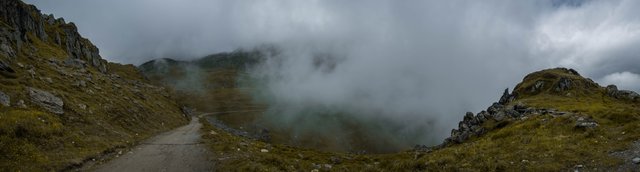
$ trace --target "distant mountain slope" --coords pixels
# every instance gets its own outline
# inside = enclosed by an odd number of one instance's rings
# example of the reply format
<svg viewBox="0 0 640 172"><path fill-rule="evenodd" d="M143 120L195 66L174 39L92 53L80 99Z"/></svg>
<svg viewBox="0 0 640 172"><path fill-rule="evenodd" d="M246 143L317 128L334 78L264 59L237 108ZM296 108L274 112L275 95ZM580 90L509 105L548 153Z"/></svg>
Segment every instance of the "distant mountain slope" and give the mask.
<svg viewBox="0 0 640 172"><path fill-rule="evenodd" d="M116 148L131 145L153 134L179 126L187 122L178 104L172 100L168 90L148 83L134 66L109 63L100 57L98 49L88 40L81 37L73 23L66 23L62 18L56 19L51 15L44 15L35 7L16 0L1 0L0 5L0 169L11 171L55 171L74 166L93 159Z"/></svg>
<svg viewBox="0 0 640 172"><path fill-rule="evenodd" d="M214 152L218 152L216 167L222 170L273 170L277 171L300 170L395 171L563 171L571 170L588 171L606 170L637 171L640 166L634 162L640 147L640 96L633 91L618 90L614 85L602 87L588 78L581 77L576 70L561 68L540 71L529 74L515 88L513 92L506 90L503 96L484 111L475 114L470 112L463 118L458 127L451 132L451 136L438 146L417 146L412 150L388 154L357 154L326 152L263 142L237 135L225 129L208 125L204 131L206 141ZM234 106L227 106L216 101L207 103L212 106L218 106L236 110Z"/></svg>
<svg viewBox="0 0 640 172"><path fill-rule="evenodd" d="M258 63L264 56L263 52L272 50L264 49L244 50L237 50L233 52L214 54L190 61L183 61L165 58L153 60L142 64L138 68L149 80L157 84L164 85L176 90L179 94L178 100L181 102L205 112L218 112L241 109L254 108L249 102L251 102L249 95L245 94L248 88L242 89L238 89L241 85L242 78L246 77L247 73L246 69L253 65Z"/></svg>
<svg viewBox="0 0 640 172"><path fill-rule="evenodd" d="M390 171L563 171L571 170L588 171L610 170L632 171L640 169L640 164L634 163L634 159L640 159L640 110L640 95L631 91L619 90L613 85L602 87L590 79L585 78L573 69L557 68L539 71L529 74L510 92L506 89L502 97L485 110L475 114L468 112L451 134L440 146L417 146L412 150L388 154L355 154L326 152L263 142L237 135L226 128L219 128L209 125L204 132L206 140L214 152L221 152L216 167L222 170L297 170L302 169L309 170ZM212 112L245 110L252 102L248 94L234 87L241 80L242 72L237 65L223 64L208 68L198 64L201 60L189 62L166 60L153 61L141 66L147 76L166 83L184 82L185 76L189 76L187 65L203 71L199 75L198 84L209 85L202 94L186 97L180 100ZM249 122L255 114L249 112L218 116L227 124L233 126L241 126L248 130L250 126L240 125ZM157 71L173 71L164 74ZM211 95L210 99L200 99ZM226 87L219 84L227 83Z"/></svg>

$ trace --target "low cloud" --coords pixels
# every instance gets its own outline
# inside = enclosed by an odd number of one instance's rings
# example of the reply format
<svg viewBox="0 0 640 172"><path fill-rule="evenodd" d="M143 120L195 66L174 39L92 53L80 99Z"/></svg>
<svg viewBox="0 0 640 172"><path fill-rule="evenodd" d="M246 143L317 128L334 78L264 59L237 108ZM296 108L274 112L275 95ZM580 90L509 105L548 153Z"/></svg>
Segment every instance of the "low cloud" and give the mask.
<svg viewBox="0 0 640 172"><path fill-rule="evenodd" d="M621 88L629 89L634 90L640 90L640 75L636 74L637 73L625 72L617 72L619 73L615 73L607 75L601 79L602 84L603 83L616 83L617 86Z"/></svg>
<svg viewBox="0 0 640 172"><path fill-rule="evenodd" d="M138 64L151 58L164 57L190 59L212 53L267 44L276 45L282 49L282 53L253 70L252 76L264 82L258 96L270 102L272 122L294 130L320 134L328 128L339 128L344 126L328 125L314 126L314 121L326 119L326 114L343 114L344 120L365 123L370 127L368 134L381 134L380 138L402 140L397 146L402 147L415 144L436 144L449 134L466 111L480 111L498 99L503 89L514 86L528 73L545 68L560 67L574 68L587 77L600 81L602 85L618 84L620 88L640 91L638 80L640 61L640 21L638 9L640 1L630 0L593 1L570 0L518 1L499 0L481 1L452 0L440 1L391 1L385 0L363 1L341 1L337 0L317 1L257 1L191 0L187 1L165 0L114 1L81 0L39 1L29 0L45 11L54 13L78 24L81 32L100 47L103 56L112 61Z"/></svg>

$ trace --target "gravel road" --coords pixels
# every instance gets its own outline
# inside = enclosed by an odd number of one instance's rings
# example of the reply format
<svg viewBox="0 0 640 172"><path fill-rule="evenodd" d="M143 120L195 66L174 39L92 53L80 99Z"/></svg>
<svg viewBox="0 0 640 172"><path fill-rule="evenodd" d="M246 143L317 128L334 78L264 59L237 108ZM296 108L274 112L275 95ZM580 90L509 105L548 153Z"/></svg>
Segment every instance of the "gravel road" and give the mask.
<svg viewBox="0 0 640 172"><path fill-rule="evenodd" d="M123 152L120 157L99 166L94 170L100 172L126 172L130 171L143 172L154 172L165 171L169 172L178 171L213 171L214 169L210 154L205 145L201 144L200 135L200 129L202 126L197 117L192 117L191 122L187 125L159 135L144 142L140 145L136 147L129 152Z"/></svg>

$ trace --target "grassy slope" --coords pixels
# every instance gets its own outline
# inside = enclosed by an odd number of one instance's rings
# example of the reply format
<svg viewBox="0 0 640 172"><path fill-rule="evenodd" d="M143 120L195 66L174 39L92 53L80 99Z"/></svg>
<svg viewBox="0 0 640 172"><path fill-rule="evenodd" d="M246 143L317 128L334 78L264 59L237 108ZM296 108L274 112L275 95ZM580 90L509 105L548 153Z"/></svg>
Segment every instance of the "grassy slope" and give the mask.
<svg viewBox="0 0 640 172"><path fill-rule="evenodd" d="M0 106L0 169L12 171L20 170L29 171L45 171L58 170L81 162L118 147L128 146L161 131L167 130L186 123L178 105L169 97L166 90L147 84L134 66L109 63L110 74L104 74L92 67L87 67L85 72L63 65L62 60L68 57L67 52L61 47L55 44L52 39L43 41L29 33L30 43L24 44L22 49L18 50L18 57L9 64L16 72L15 77L0 77L0 90L10 95L12 104L22 99L28 108ZM50 92L63 99L65 113L61 115L52 114L30 102L26 89L28 86ZM64 37L60 28L68 26L44 24L50 39L56 32ZM72 86L73 82L86 80L86 87ZM32 66L36 74L33 79L27 71L28 66ZM86 109L81 109L81 104L86 105ZM3 23L0 27L10 27ZM53 82L49 83L47 78L51 78ZM19 67L18 62L26 67ZM7 56L0 59L7 60Z"/></svg>
<svg viewBox="0 0 640 172"><path fill-rule="evenodd" d="M532 74L516 87L515 92L520 94L510 105L522 103L532 107L555 109L576 114L556 117L549 115L532 115L526 119L507 122L505 127L496 128L497 123L493 120L484 124L485 128L492 129L488 134L470 140L462 144L454 145L427 153L423 152L408 151L390 154L366 155L347 154L317 151L255 141L232 135L208 125L203 130L205 140L217 154L217 167L223 170L279 170L294 171L302 169L336 170L343 171L438 171L442 170L453 171L558 171L570 169L582 164L588 170L609 169L618 166L623 160L610 156L611 152L627 149L630 143L640 138L640 103L614 99L607 96L605 89L579 76L570 74L561 69L551 69ZM596 120L600 125L593 129L579 129L574 127L577 116L587 116ZM574 80L572 89L556 93L551 87L562 77ZM538 80L548 81L541 91L533 93L525 91ZM261 149L268 149L267 153L261 152Z"/></svg>

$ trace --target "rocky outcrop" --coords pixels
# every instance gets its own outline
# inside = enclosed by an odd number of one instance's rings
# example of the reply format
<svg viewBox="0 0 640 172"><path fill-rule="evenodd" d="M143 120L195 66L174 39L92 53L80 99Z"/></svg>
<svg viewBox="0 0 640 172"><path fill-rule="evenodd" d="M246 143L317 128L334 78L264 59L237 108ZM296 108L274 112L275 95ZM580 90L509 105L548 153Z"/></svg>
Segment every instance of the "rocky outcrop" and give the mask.
<svg viewBox="0 0 640 172"><path fill-rule="evenodd" d="M102 73L107 73L107 62L99 56L99 51L97 47L93 45L90 41L84 38L78 33L77 28L74 23L67 23L62 19L56 19L51 15L41 15L40 11L34 6L25 4L17 0L2 0L0 3L0 17L4 25L8 25L9 27L0 27L0 54L9 57L15 57L17 52L24 44L24 42L32 42L27 35L32 32L36 38L46 42L53 37L52 42L66 50L69 58L80 59L86 61ZM50 28L45 27L45 25L50 25Z"/></svg>
<svg viewBox="0 0 640 172"><path fill-rule="evenodd" d="M517 94L528 94L528 96L545 93L565 96L570 95L569 92L584 93L589 93L595 90L601 90L596 83L589 79L583 78L573 69L558 68L533 73L527 76L522 83L517 86L517 90L510 94L508 88L504 91L498 102L494 103L485 110L475 114L471 112L467 112L462 121L459 122L458 128L451 131L451 136L444 141L443 146L462 143L471 138L480 136L486 133L490 130L501 128L509 124L509 121L522 120L527 118L532 115L536 115L569 116L576 121L574 128L586 129L598 127L598 122L591 118L569 112L558 111L553 109L535 108L529 107L524 104L513 102L520 96ZM620 91L614 86L608 86L607 90L610 96L614 97L634 100L638 100L638 96L635 92L627 91ZM484 123L490 120L494 121L492 128L485 128ZM422 145L415 148L426 149Z"/></svg>
<svg viewBox="0 0 640 172"><path fill-rule="evenodd" d="M64 39L63 46L67 48L65 49L71 58L80 59L87 61L93 66L103 73L107 73L107 68L106 61L101 58L99 54L99 49L88 41L87 39L81 37L77 31L77 27L72 22L62 27L64 36L65 35L66 39Z"/></svg>
<svg viewBox="0 0 640 172"><path fill-rule="evenodd" d="M610 85L606 87L607 94L611 97L618 99L628 100L635 101L640 101L640 95L637 93L632 91L626 90L618 90L618 89L616 85Z"/></svg>
<svg viewBox="0 0 640 172"><path fill-rule="evenodd" d="M51 93L38 89L37 89L29 87L27 89L28 94L31 98L31 102L52 113L57 114L64 114L64 110L63 109L64 103L62 99L58 97L57 97Z"/></svg>
<svg viewBox="0 0 640 172"><path fill-rule="evenodd" d="M557 83L557 84L554 89L557 92L567 91L567 90L571 89L572 85L572 80L562 77L564 78L560 78L560 79Z"/></svg>
<svg viewBox="0 0 640 172"><path fill-rule="evenodd" d="M485 110L480 112L475 115L471 112L467 112L462 121L460 121L457 129L453 129L450 137L445 140L442 146L461 143L473 137L481 136L493 128L486 128L482 125L487 121L492 120L497 122L496 128L501 128L508 124L508 121L521 120L525 119L532 115L551 115L555 117L569 115L577 117L575 128L594 128L598 126L598 123L592 119L568 112L558 111L553 109L537 108L528 107L523 104L517 104L513 105L503 104L496 102Z"/></svg>

